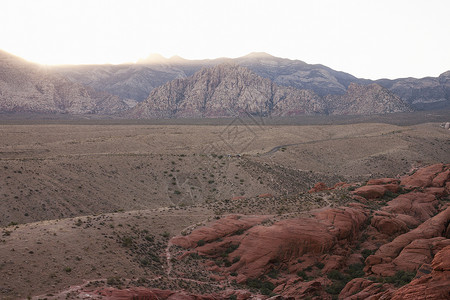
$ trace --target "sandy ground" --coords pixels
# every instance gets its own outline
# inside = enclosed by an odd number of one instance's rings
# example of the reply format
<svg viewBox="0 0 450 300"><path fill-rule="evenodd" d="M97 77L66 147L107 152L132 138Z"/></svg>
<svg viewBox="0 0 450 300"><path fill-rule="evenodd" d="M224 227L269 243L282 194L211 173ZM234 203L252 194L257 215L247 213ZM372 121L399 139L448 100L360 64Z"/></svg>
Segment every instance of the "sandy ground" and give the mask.
<svg viewBox="0 0 450 300"><path fill-rule="evenodd" d="M299 126L251 125L235 122L227 125L59 125L55 124L23 125L1 125L0 131L0 227L0 272L0 299L14 299L60 291L85 280L106 279L113 277L136 279L141 277L152 278L161 276L165 269L164 253L168 237L179 233L186 227L212 218L218 214L231 212L279 214L280 206L270 204L268 199L256 197L268 193L278 197L292 200L292 207L298 207L299 200L294 199L319 181L331 184L341 181L361 181L373 177L395 176L406 173L414 167L439 162L450 162L450 133L435 123L402 126L372 123L360 124ZM329 205L316 199L307 198L310 204L304 209ZM234 196L252 200L235 200L233 209L228 203Z"/></svg>

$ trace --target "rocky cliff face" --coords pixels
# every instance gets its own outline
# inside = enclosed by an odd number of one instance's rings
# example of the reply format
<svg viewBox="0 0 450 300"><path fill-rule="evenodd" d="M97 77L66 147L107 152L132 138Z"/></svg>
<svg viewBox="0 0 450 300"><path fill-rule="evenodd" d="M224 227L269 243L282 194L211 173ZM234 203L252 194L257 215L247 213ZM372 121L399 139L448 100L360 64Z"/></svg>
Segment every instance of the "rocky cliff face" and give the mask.
<svg viewBox="0 0 450 300"><path fill-rule="evenodd" d="M344 115L361 115L380 114L412 111L412 109L398 96L377 84L361 85L353 83L349 85L346 95L331 95L326 97L329 114Z"/></svg>
<svg viewBox="0 0 450 300"><path fill-rule="evenodd" d="M270 80L259 76L247 69L236 65L228 64L222 64L213 68L203 69L186 79L174 80L153 91L145 102L138 105L127 114L128 117L144 118L159 117L163 118L180 117L218 117L231 116L248 113L262 115L286 116L291 115L325 113L325 106L323 100L312 91L296 89L277 85Z"/></svg>
<svg viewBox="0 0 450 300"><path fill-rule="evenodd" d="M94 90L72 82L60 76L56 76L44 68L33 64L7 53L0 51L0 112L28 112L51 113L90 114L94 113L105 114L114 113L129 108L127 104L118 97L102 92L98 92Z"/></svg>

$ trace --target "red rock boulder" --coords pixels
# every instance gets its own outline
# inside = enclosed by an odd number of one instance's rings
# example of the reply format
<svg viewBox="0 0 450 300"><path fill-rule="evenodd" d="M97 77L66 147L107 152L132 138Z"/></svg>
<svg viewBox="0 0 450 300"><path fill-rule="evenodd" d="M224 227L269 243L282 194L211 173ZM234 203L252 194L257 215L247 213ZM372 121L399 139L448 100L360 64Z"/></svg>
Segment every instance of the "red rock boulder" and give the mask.
<svg viewBox="0 0 450 300"><path fill-rule="evenodd" d="M436 254L433 260L432 265L433 270L430 274L422 276L419 278L415 279L408 284L395 291L392 297L392 300L408 299L427 300L433 300L450 299L450 246L447 246Z"/></svg>
<svg viewBox="0 0 450 300"><path fill-rule="evenodd" d="M391 216L381 215L376 215L372 218L371 223L371 225L376 228L379 232L387 235L392 236L410 231L406 223L400 219L399 219L394 216L390 215Z"/></svg>
<svg viewBox="0 0 450 300"><path fill-rule="evenodd" d="M418 170L412 175L403 177L401 180L401 184L407 188L427 187L431 186L435 177L440 173L444 171L444 167L447 167L443 164L435 164Z"/></svg>
<svg viewBox="0 0 450 300"><path fill-rule="evenodd" d="M393 291L389 285L385 284L382 285L376 282L367 279L361 278L355 278L346 284L346 285L342 290L339 295L339 299L357 300L374 299L389 299L389 297Z"/></svg>
<svg viewBox="0 0 450 300"><path fill-rule="evenodd" d="M439 203L435 196L432 194L420 192L411 192L409 193L400 195L394 199L388 202L386 207L383 207L383 210L393 213L409 215L423 222L431 217L437 213L437 206Z"/></svg>
<svg viewBox="0 0 450 300"><path fill-rule="evenodd" d="M398 179L392 178L381 178L377 179L370 179L367 183L367 185L377 185L394 184L398 184L400 181Z"/></svg>
<svg viewBox="0 0 450 300"><path fill-rule="evenodd" d="M330 190L329 189L326 185L326 184L322 182L319 182L315 184L314 187L309 190L308 193L314 193L326 190Z"/></svg>
<svg viewBox="0 0 450 300"><path fill-rule="evenodd" d="M187 236L179 236L172 238L171 242L175 245L180 246L184 248L192 248L198 245L199 241L208 242L214 241L221 238L235 234L237 232L242 232L260 223L268 217L262 216L247 216L229 215L215 222L210 226L206 226L195 230Z"/></svg>

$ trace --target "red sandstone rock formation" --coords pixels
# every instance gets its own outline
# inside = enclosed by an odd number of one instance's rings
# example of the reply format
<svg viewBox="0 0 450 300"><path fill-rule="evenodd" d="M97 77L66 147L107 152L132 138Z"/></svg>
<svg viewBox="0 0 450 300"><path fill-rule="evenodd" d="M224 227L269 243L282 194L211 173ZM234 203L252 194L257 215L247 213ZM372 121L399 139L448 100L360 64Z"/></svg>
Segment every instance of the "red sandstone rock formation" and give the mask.
<svg viewBox="0 0 450 300"><path fill-rule="evenodd" d="M450 299L450 246L447 246L438 252L435 256L432 262L432 270L431 274L425 275L418 278L394 292L392 300L409 299L415 299L419 300L424 299L430 300L437 299Z"/></svg>

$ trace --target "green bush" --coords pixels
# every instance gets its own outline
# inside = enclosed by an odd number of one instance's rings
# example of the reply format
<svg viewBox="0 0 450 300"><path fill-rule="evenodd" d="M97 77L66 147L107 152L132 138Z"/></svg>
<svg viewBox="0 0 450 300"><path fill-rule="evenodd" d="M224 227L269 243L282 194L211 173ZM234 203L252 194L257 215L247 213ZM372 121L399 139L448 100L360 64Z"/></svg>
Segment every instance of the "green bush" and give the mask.
<svg viewBox="0 0 450 300"><path fill-rule="evenodd" d="M376 281L383 283L388 283L393 284L397 287L400 287L407 284L415 277L415 273L413 272L409 272L401 270L397 271L395 275L388 277L380 278Z"/></svg>
<svg viewBox="0 0 450 300"><path fill-rule="evenodd" d="M309 279L306 273L304 272L306 271L301 270L303 271L299 271L297 272L297 276L298 276L304 279L305 281Z"/></svg>
<svg viewBox="0 0 450 300"><path fill-rule="evenodd" d="M336 281L329 285L325 288L325 290L326 292L332 295L337 295L340 293L347 283L348 282L342 281Z"/></svg>
<svg viewBox="0 0 450 300"><path fill-rule="evenodd" d="M145 236L145 240L151 242L155 241L154 240L154 236L150 236L149 235Z"/></svg>
<svg viewBox="0 0 450 300"><path fill-rule="evenodd" d="M205 245L205 241L202 239L197 242L197 246L201 246Z"/></svg>
<svg viewBox="0 0 450 300"><path fill-rule="evenodd" d="M279 270L273 269L266 275L269 277L273 279L277 279L279 274Z"/></svg>
<svg viewBox="0 0 450 300"><path fill-rule="evenodd" d="M344 280L345 278L345 277L340 271L336 270L331 270L327 275L328 278L334 280Z"/></svg>
<svg viewBox="0 0 450 300"><path fill-rule="evenodd" d="M231 253L236 250L239 246L239 244L233 244L231 245L227 248L225 252L228 254Z"/></svg>
<svg viewBox="0 0 450 300"><path fill-rule="evenodd" d="M128 236L123 236L121 242L122 242L122 246L126 247L130 247L132 245L133 241L132 237Z"/></svg>
<svg viewBox="0 0 450 300"><path fill-rule="evenodd" d="M352 278L357 278L364 277L365 274L363 270L364 266L364 264L351 264L346 271L350 276Z"/></svg>
<svg viewBox="0 0 450 300"><path fill-rule="evenodd" d="M325 263L319 262L318 262L314 265L319 269L323 269L325 265L323 264Z"/></svg>

